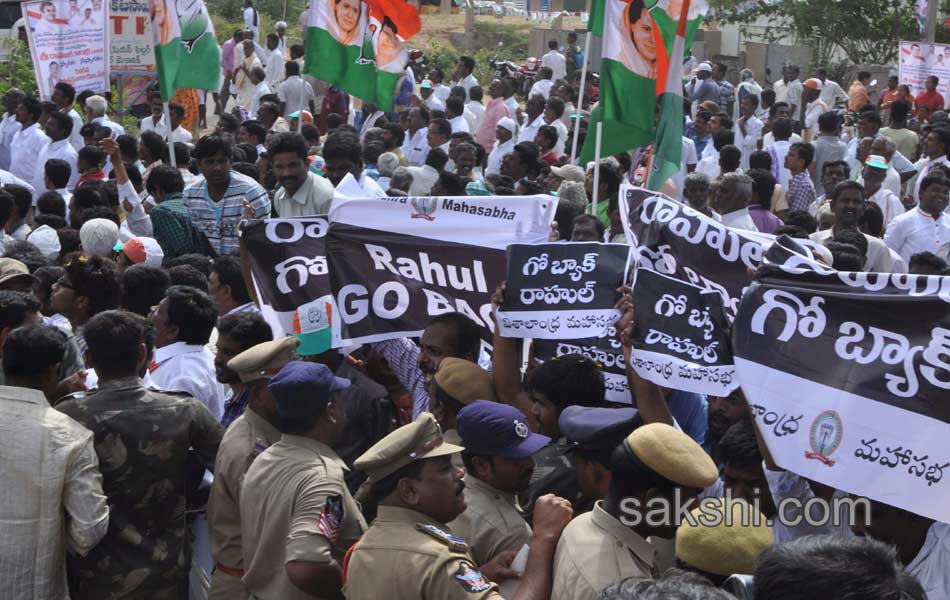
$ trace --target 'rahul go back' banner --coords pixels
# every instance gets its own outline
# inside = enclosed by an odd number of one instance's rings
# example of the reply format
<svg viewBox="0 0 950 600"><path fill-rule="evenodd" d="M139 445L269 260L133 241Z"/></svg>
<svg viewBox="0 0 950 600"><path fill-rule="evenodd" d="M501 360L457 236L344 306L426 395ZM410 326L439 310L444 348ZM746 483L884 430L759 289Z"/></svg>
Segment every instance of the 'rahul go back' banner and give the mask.
<svg viewBox="0 0 950 600"><path fill-rule="evenodd" d="M330 226L326 241L331 286L338 317L333 319L334 344L346 346L408 336L419 336L431 317L448 312L461 312L483 327L484 339L490 338L492 328L490 296L505 277L506 261L505 249L512 243L537 244L547 240L557 203L550 195L535 196L338 198L334 200L330 213Z"/></svg>
<svg viewBox="0 0 950 600"><path fill-rule="evenodd" d="M738 378L773 458L780 467L831 486L944 522L950 521L950 480L943 482L950 468L950 277L892 274L828 272L778 266L767 267L743 297L733 327L734 360Z"/></svg>

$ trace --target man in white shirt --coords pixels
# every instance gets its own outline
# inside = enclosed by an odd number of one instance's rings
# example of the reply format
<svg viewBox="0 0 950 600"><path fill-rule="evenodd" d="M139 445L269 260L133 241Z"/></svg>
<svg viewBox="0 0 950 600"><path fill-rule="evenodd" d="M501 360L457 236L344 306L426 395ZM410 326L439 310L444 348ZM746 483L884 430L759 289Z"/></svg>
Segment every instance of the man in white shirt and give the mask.
<svg viewBox="0 0 950 600"><path fill-rule="evenodd" d="M833 227L813 233L808 237L813 241L824 245L833 240L837 233L844 230L858 230L858 225L864 214L864 191L862 185L854 181L849 180L840 183L833 189L830 201L830 209L834 216ZM893 271L893 262L888 248L882 240L867 234L863 234L868 243L867 255L863 271L888 273Z"/></svg>
<svg viewBox="0 0 950 600"><path fill-rule="evenodd" d="M117 123L110 120L106 115L108 104L107 100L103 97L98 95L94 95L86 98L85 110L87 122L106 127L114 131L116 137L125 133L124 127Z"/></svg>
<svg viewBox="0 0 950 600"><path fill-rule="evenodd" d="M427 79L420 82L420 95L425 105L429 111L445 111L445 103L435 95L433 83Z"/></svg>
<svg viewBox="0 0 950 600"><path fill-rule="evenodd" d="M285 53L287 48L286 43L286 37L287 23L284 21L278 21L275 25L275 32L278 37L278 50L283 54Z"/></svg>
<svg viewBox="0 0 950 600"><path fill-rule="evenodd" d="M273 208L280 218L327 214L334 195L334 186L324 177L309 171L307 158L309 148L303 137L294 133L283 133L275 136L268 145L268 151L273 171L280 186L273 199Z"/></svg>
<svg viewBox="0 0 950 600"><path fill-rule="evenodd" d="M684 197L684 181L687 174L693 172L697 166L698 160L694 142L686 136L682 136L681 163L681 168L671 177L677 193L677 199L683 201Z"/></svg>
<svg viewBox="0 0 950 600"><path fill-rule="evenodd" d="M926 159L922 158L918 163L917 167L918 173L912 187L908 185L908 191L911 191L915 202L919 202L919 186L932 168L938 165L943 165L950 168L950 161L947 157L950 152L950 134L945 127L935 127L924 138L924 144L923 148Z"/></svg>
<svg viewBox="0 0 950 600"><path fill-rule="evenodd" d="M424 164L429 149L427 141L428 132L427 126L429 118L428 111L423 107L415 107L409 110L409 126L401 150L403 155L411 166L419 167Z"/></svg>
<svg viewBox="0 0 950 600"><path fill-rule="evenodd" d="M59 106L61 111L67 114L71 119L73 123L73 128L69 138L70 143L77 152L84 144L80 131L83 121L79 114L73 107L75 100L75 90L73 86L65 82L58 82L54 87L51 98L51 100ZM2 125L0 125L0 132L2 132Z"/></svg>
<svg viewBox="0 0 950 600"><path fill-rule="evenodd" d="M787 119L777 119L773 125L773 131L771 132L774 136L776 141L763 148L769 153L772 160L772 169L773 175L778 174L777 180L784 190L788 191L788 185L791 178L791 173L785 166L785 159L793 142L788 139L791 137L791 122Z"/></svg>
<svg viewBox="0 0 950 600"><path fill-rule="evenodd" d="M386 123L385 112L381 111L373 104L369 102L364 102L361 110L364 118L359 133L360 143L364 142L367 132L374 127L379 127ZM380 124L380 119L383 119L382 124Z"/></svg>
<svg viewBox="0 0 950 600"><path fill-rule="evenodd" d="M468 123L464 117L464 102L459 96L450 96L446 101L446 117L449 121L453 133L459 132L472 133Z"/></svg>
<svg viewBox="0 0 950 600"><path fill-rule="evenodd" d="M466 92L466 99L471 101L470 89L479 85L478 81L473 74L475 66L475 60L470 56L461 56L458 61L453 75L453 79L451 87L458 86L465 88Z"/></svg>
<svg viewBox="0 0 950 600"><path fill-rule="evenodd" d="M516 128L514 120L508 117L504 117L498 121L496 128L496 140L492 150L487 159L487 164L485 172L486 175L500 174L502 162L505 156L512 151L515 145L514 136Z"/></svg>
<svg viewBox="0 0 950 600"><path fill-rule="evenodd" d="M885 244L899 254L906 263L910 265L910 257L921 252L937 253L944 245L950 243L950 216L946 212L950 190L950 183L940 174L925 176L920 186L920 200L917 207L893 219L885 231L884 238Z"/></svg>
<svg viewBox="0 0 950 600"><path fill-rule="evenodd" d="M862 182L864 186L865 199L878 205L883 215L883 227L886 228L891 221L905 212L904 207L900 200L892 191L887 189L883 185L889 166L885 158L881 156L872 154L867 157L862 172Z"/></svg>
<svg viewBox="0 0 950 600"><path fill-rule="evenodd" d="M755 114L759 104L758 96L750 94L743 97L740 103L740 116L736 123L735 138L735 144L740 150L742 154L740 167L744 170L749 170L749 156L758 149L758 143L761 138L764 124Z"/></svg>
<svg viewBox="0 0 950 600"><path fill-rule="evenodd" d="M300 77L300 64L294 61L288 61L285 66L286 79L276 88L278 97L284 117L302 110L309 110L311 114L315 113L314 93L312 86Z"/></svg>
<svg viewBox="0 0 950 600"><path fill-rule="evenodd" d="M553 82L566 78L566 58L558 50L558 41L553 39L548 42L549 51L542 56L541 63L541 67L547 67L551 69Z"/></svg>
<svg viewBox="0 0 950 600"><path fill-rule="evenodd" d="M817 68L814 76L822 83L820 98L831 110L841 101L846 105L849 99L848 95L841 87L838 83L827 78L827 72L825 68Z"/></svg>
<svg viewBox="0 0 950 600"><path fill-rule="evenodd" d="M68 598L66 565L67 549L71 556L84 556L98 544L108 530L110 512L103 490L98 458L94 447L92 431L49 405L61 396L56 391L61 358L66 350L65 338L52 327L32 326L43 316L28 310L25 321L12 325L4 346L11 360L5 365L5 385L0 388L0 454L5 458L0 464L0 478L3 482L4 501L0 507L0 537L4 542L0 552L0 569L4 574L4 598Z"/></svg>
<svg viewBox="0 0 950 600"><path fill-rule="evenodd" d="M151 114L140 121L140 134L149 131L153 131L167 140L168 132L168 125L165 120L163 103L159 92L152 92L149 99Z"/></svg>
<svg viewBox="0 0 950 600"><path fill-rule="evenodd" d="M821 115L830 110L828 106L820 99L821 81L815 78L812 78L805 81L801 97L801 101L805 104L805 114L803 124L803 140L807 143L811 142L819 135L818 120Z"/></svg>
<svg viewBox="0 0 950 600"><path fill-rule="evenodd" d="M267 35L266 42L266 46L268 50L266 63L266 80L269 86L273 89L277 89L277 85L283 80L285 72L285 59L284 54L279 48L279 36L272 32Z"/></svg>
<svg viewBox="0 0 950 600"><path fill-rule="evenodd" d="M486 108L483 102L483 91L481 86L476 85L471 87L468 91L469 100L466 104L466 109L470 111L475 117L475 126L473 131L477 131Z"/></svg>
<svg viewBox="0 0 950 600"><path fill-rule="evenodd" d="M259 41L259 28L260 24L259 13L253 6L253 0L245 0L244 5L243 17L245 29L251 31L253 35L253 41L258 44Z"/></svg>
<svg viewBox="0 0 950 600"><path fill-rule="evenodd" d="M254 87L250 97L250 101L248 109L250 115L255 118L260 107L261 97L272 92L266 81L266 74L264 69L260 67L254 67L250 73L250 80Z"/></svg>
<svg viewBox="0 0 950 600"><path fill-rule="evenodd" d="M440 68L436 67L429 71L429 80L432 84L433 94L440 102L444 103L450 95L451 89L449 86L444 85L444 73Z"/></svg>
<svg viewBox="0 0 950 600"><path fill-rule="evenodd" d="M36 170L32 183L34 190L33 196L34 204L39 195L46 191L46 185L45 166L47 161L51 159L59 159L64 161L70 166L71 172L68 186L71 190L78 178L77 159L77 152L69 142L69 136L73 124L71 118L65 113L56 112L50 114L46 124L45 133L50 140L42 149L36 159Z"/></svg>
<svg viewBox="0 0 950 600"><path fill-rule="evenodd" d="M168 142L172 144L176 142L180 142L190 145L193 143L194 139L192 134L180 125L185 115L185 111L183 106L176 103L169 104L169 114L171 122L171 132L168 137Z"/></svg>
<svg viewBox="0 0 950 600"><path fill-rule="evenodd" d="M450 143L450 139L452 132L451 125L447 119L433 119L429 124L427 131L427 144L430 149L436 148L440 148L447 154L449 153Z"/></svg>
<svg viewBox="0 0 950 600"><path fill-rule="evenodd" d="M323 147L326 177L334 187L336 194L352 197L385 197L386 194L373 178L365 174L362 156L362 149L358 135L345 131L328 135Z"/></svg>
<svg viewBox="0 0 950 600"><path fill-rule="evenodd" d="M213 355L206 347L218 315L213 300L205 293L192 287L172 286L166 293L165 297L150 316L156 331L155 349L152 364L149 368L152 381L162 390L187 392L206 406L219 421L223 413L225 388L217 381Z"/></svg>
<svg viewBox="0 0 950 600"><path fill-rule="evenodd" d="M440 173L444 168L448 161L448 157L446 153L440 149L434 149L428 153L424 166L418 167L408 167L407 170L412 174L412 184L408 191L410 196L426 196L430 195L431 189L438 179Z"/></svg>
<svg viewBox="0 0 950 600"><path fill-rule="evenodd" d="M744 174L726 173L720 180L718 192L714 197L714 204L712 208L722 215L722 224L734 229L758 232L749 212L748 205L753 196L753 183L751 178Z"/></svg>
<svg viewBox="0 0 950 600"><path fill-rule="evenodd" d="M539 95L543 96L547 101L554 83L552 80L552 71L550 67L540 67L538 77L540 78L534 83L529 92L528 96Z"/></svg>
<svg viewBox="0 0 950 600"><path fill-rule="evenodd" d="M544 124L543 114L546 103L544 99L540 96L531 96L525 105L523 121L517 138L516 143L527 142L533 142L540 126Z"/></svg>
<svg viewBox="0 0 950 600"><path fill-rule="evenodd" d="M21 126L16 117L16 110L20 103L26 96L25 92L16 88L12 88L3 95L2 102L6 112L0 122L0 169L9 170L10 166L10 145L15 134L21 130Z"/></svg>
<svg viewBox="0 0 950 600"><path fill-rule="evenodd" d="M564 102L560 98L552 97L545 102L545 107L542 114L544 123L553 127L558 131L558 139L553 149L557 156L562 156L566 154L565 146L568 135L568 129L561 119L565 109Z"/></svg>
<svg viewBox="0 0 950 600"><path fill-rule="evenodd" d="M11 144L11 160L10 171L13 175L32 183L35 179L38 168L37 160L43 148L50 140L40 128L38 121L41 111L41 105L39 101L31 96L26 96L16 109L16 117L22 129L14 135Z"/></svg>
<svg viewBox="0 0 950 600"><path fill-rule="evenodd" d="M783 68L783 78L772 85L776 95L776 103L781 102L785 102L789 105L791 118L797 119L801 108L801 95L803 86L799 79L800 68L796 65L788 65Z"/></svg>

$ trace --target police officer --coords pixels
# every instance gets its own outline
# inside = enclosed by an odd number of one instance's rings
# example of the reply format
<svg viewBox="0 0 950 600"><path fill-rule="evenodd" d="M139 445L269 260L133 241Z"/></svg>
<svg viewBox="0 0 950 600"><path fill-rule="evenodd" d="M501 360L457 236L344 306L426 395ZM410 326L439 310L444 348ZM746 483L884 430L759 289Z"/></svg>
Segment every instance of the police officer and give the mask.
<svg viewBox="0 0 950 600"><path fill-rule="evenodd" d="M275 428L276 412L273 399L266 384L292 357L299 342L293 336L256 345L235 356L227 363L227 367L238 375L248 391L249 399L245 412L233 422L226 432L219 448L215 464L215 476L208 504L211 552L216 564L208 597L212 600L247 599L247 593L241 580L244 573L241 543L241 522L239 504L241 486L247 469L258 455L280 439L280 432Z"/></svg>
<svg viewBox="0 0 950 600"><path fill-rule="evenodd" d="M441 360L433 378L429 385L430 409L438 421L446 441L456 445L461 445L461 439L457 431L457 415L462 408L476 400L496 401L495 392L489 374L474 362L459 358L448 357Z"/></svg>
<svg viewBox="0 0 950 600"><path fill-rule="evenodd" d="M346 568L345 594L348 600L454 600L502 600L491 578L496 575L510 575L501 557L479 569L465 541L449 532L445 524L453 520L465 510L464 470L451 465L451 456L464 449L445 442L437 421L430 413L422 413L417 420L394 431L356 460L356 467L366 471L380 505L376 520L353 550ZM537 503L527 566L514 597L518 600L548 599L550 592L551 561L556 541L572 513L567 500L545 495Z"/></svg>
<svg viewBox="0 0 950 600"><path fill-rule="evenodd" d="M662 423L651 423L637 428L614 450L611 461L613 474L607 496L603 501L596 502L592 511L579 516L566 527L557 549L551 600L591 599L607 585L624 578L654 579L659 575L655 547L648 541L648 537L672 538L679 523L676 501L687 502L719 477L714 463L698 444L681 431ZM655 509L661 505L667 509L665 517L658 525Z"/></svg>
<svg viewBox="0 0 950 600"><path fill-rule="evenodd" d="M284 366L267 384L276 406L276 429L282 433L281 439L258 456L248 470L240 495L242 544L245 572L243 580L251 598L287 600L340 597L343 554L366 530L366 524L344 481L345 462L330 448L338 439L343 427L343 409L335 405L334 393L349 386L349 381L335 377L325 365L293 361Z"/></svg>
<svg viewBox="0 0 950 600"><path fill-rule="evenodd" d="M572 451L578 486L582 498L577 512L586 512L592 509L595 502L606 497L611 479L611 471L610 458L613 450L642 422L635 408L600 408L577 406L569 406L562 411L559 417L559 428Z"/></svg>
<svg viewBox="0 0 950 600"><path fill-rule="evenodd" d="M520 512L516 494L526 488L534 470L533 454L549 442L551 438L531 432L524 414L512 406L484 400L477 400L462 409L457 416L458 431L465 448L462 456L467 472L463 480L466 486L465 496L467 507L464 513L449 524L453 532L467 541L477 564L486 563L506 550L518 550L530 540L531 530Z"/></svg>

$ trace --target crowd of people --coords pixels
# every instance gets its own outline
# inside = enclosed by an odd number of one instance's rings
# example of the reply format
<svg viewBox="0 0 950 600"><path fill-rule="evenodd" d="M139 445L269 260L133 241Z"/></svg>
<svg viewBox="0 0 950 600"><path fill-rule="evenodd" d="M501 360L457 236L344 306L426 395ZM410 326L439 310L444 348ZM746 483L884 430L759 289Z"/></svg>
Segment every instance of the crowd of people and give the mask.
<svg viewBox="0 0 950 600"><path fill-rule="evenodd" d="M48 103L14 88L4 93L0 138L0 433L0 598L141 598L554 599L739 598L772 599L950 598L950 526L880 502L870 502L872 519L853 524L785 523L776 508L783 500L836 499L846 494L782 469L771 460L741 389L720 398L658 387L628 368L629 404L607 402L603 365L577 353L522 368L520 342L494 331L490 364L480 363L480 327L462 313L433 317L419 340L395 339L346 350L302 345L297 336L276 333L262 315L240 236L247 219L325 215L335 197L550 195L558 200L551 241L625 241L617 197L622 182L643 183L650 149L637 149L588 165L573 164L575 117L582 138L598 96L592 77L581 90L578 38L551 45L537 81L521 103L513 79L476 80L474 59L462 56L451 75L411 63L399 85L389 113L303 74L303 47L285 43L286 24L263 36L251 0L245 2L250 26L222 45L223 87L211 97L218 118L215 130L198 136L199 103L171 103L167 117L157 92L135 136L109 117L108 99L58 82ZM803 82L794 65L768 90L744 70L738 85L729 84L727 66L700 63L686 84L682 167L663 191L731 228L812 239L828 251L820 258L838 270L949 275L950 116L939 106L892 91L872 103L863 71L846 93L821 70ZM629 506L694 499L721 516L754 509L770 521L729 520L712 526L671 513L665 521L630 520ZM620 289L616 330L629 366L634 318L631 291ZM491 299L496 308L508 290L502 283Z"/></svg>

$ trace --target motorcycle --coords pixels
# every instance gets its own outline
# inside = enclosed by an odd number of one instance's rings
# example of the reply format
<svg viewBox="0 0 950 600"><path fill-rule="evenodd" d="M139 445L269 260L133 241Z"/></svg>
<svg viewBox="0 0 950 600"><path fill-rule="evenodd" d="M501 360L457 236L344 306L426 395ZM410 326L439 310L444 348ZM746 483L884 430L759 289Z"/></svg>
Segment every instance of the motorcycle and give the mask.
<svg viewBox="0 0 950 600"><path fill-rule="evenodd" d="M518 91L523 95L527 95L537 79L540 67L540 60L535 57L529 57L519 68L516 78L518 81Z"/></svg>

